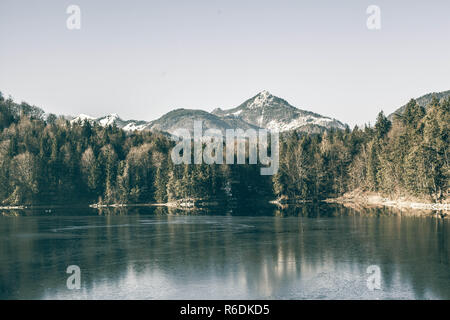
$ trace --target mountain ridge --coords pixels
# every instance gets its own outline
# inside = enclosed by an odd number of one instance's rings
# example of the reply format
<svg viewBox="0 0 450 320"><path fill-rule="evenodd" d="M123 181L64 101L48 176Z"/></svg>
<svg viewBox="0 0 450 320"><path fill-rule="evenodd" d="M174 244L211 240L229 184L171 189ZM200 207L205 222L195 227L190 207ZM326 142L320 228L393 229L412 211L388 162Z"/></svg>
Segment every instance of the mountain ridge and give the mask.
<svg viewBox="0 0 450 320"><path fill-rule="evenodd" d="M450 97L450 90L446 90L448 91L434 92L428 93L421 96L415 99L418 105L423 107L426 108L427 106L431 101L434 95L440 101L441 101L446 98ZM404 104L404 105L398 108L388 116L388 120L392 120L395 115L398 114L402 114L405 109L407 104Z"/></svg>
<svg viewBox="0 0 450 320"><path fill-rule="evenodd" d="M273 95L265 89L236 107L228 109L215 108L212 112L199 109L192 109L178 108L170 111L159 118L151 121L139 120L123 120L115 113L101 117L95 118L85 114L81 114L71 120L71 123L88 121L92 123L97 123L103 126L114 125L127 131L141 130L160 131L170 133L174 132L180 128L184 128L188 129L192 132L194 121L202 121L204 129L218 129L223 133L228 129L257 129L262 128L280 132L295 130L312 133L332 129L345 129L346 125L338 120L309 111L300 109L291 105L285 100Z"/></svg>

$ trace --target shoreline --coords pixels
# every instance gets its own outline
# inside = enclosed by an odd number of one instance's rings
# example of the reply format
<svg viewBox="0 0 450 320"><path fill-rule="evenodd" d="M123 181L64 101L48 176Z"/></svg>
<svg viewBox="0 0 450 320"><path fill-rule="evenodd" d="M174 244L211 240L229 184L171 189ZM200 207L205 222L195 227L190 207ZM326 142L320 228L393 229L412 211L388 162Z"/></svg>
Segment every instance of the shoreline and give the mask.
<svg viewBox="0 0 450 320"><path fill-rule="evenodd" d="M17 206L0 206L0 210L21 210L29 208L27 206L19 205Z"/></svg>
<svg viewBox="0 0 450 320"><path fill-rule="evenodd" d="M389 207L404 210L420 210L443 211L450 211L450 203L446 201L442 203L427 202L422 199L418 199L404 196L392 199L373 192L363 192L356 190L355 191L347 193L339 197L326 199L322 202L331 203L335 203L345 205L351 205L373 207Z"/></svg>
<svg viewBox="0 0 450 320"><path fill-rule="evenodd" d="M318 201L330 204L339 204L350 207L388 207L401 210L418 210L441 211L450 211L450 202L447 200L442 203L435 203L416 198L401 196L403 197L391 198L385 197L378 193L372 192L364 192L356 190L335 198L330 198ZM220 206L220 202L216 201L207 201L203 199L197 199L189 198L187 199L181 199L164 203L151 203L131 204L123 203L103 204L93 203L95 204L75 205L82 207L86 206L93 209L112 208L139 207L162 207L182 209L200 209L204 207ZM293 205L300 205L314 202L311 200L280 198L264 201L270 205L274 205L282 208ZM54 209L68 207L65 205L12 205L10 206L0 206L0 210L47 209Z"/></svg>

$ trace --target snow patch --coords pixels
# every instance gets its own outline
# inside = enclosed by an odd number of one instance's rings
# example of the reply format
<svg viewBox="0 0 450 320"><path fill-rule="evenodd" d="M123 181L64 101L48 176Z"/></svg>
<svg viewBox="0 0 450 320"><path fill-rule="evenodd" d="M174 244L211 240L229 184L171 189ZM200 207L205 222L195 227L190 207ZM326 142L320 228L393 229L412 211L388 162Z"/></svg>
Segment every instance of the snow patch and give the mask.
<svg viewBox="0 0 450 320"><path fill-rule="evenodd" d="M280 132L293 130L306 125L317 125L329 128L332 121L334 120L327 118L319 118L311 116L305 116L303 117L299 117L288 122L279 121L277 120L273 120L266 124L266 128L271 130Z"/></svg>
<svg viewBox="0 0 450 320"><path fill-rule="evenodd" d="M91 116L84 114L80 114L69 122L71 123L71 124L79 122L90 121L90 122L95 120L95 118Z"/></svg>
<svg viewBox="0 0 450 320"><path fill-rule="evenodd" d="M100 120L99 121L100 125L105 126L113 125L115 122L115 121L119 119L119 116L115 113L113 113Z"/></svg>
<svg viewBox="0 0 450 320"><path fill-rule="evenodd" d="M135 122L131 122L122 128L122 129L126 131L139 131L144 130L147 126L149 124L145 124L137 125Z"/></svg>
<svg viewBox="0 0 450 320"><path fill-rule="evenodd" d="M272 102L274 97L268 91L264 90L256 96L252 102L247 105L248 108L250 109L254 109L261 108L265 106L269 106L271 102Z"/></svg>

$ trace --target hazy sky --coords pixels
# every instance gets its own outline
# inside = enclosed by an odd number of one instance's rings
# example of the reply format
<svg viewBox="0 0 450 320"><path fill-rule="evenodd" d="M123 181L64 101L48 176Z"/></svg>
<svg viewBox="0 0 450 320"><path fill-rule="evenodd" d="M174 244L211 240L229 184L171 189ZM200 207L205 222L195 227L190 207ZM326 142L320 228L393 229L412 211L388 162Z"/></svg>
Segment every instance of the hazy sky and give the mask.
<svg viewBox="0 0 450 320"><path fill-rule="evenodd" d="M410 99L429 92L450 90L450 0L407 1L355 0L266 1L260 0L157 1L45 0L36 1L0 0L0 91L18 100L39 106L48 112L74 115L82 113L98 116L115 112L125 119L152 120L174 108L184 107L208 110L234 107L264 89L287 100L294 106L336 118L351 125L372 122L382 108L387 114ZM81 30L68 30L66 9L71 3L81 7ZM381 8L381 30L368 30L366 8L373 3Z"/></svg>

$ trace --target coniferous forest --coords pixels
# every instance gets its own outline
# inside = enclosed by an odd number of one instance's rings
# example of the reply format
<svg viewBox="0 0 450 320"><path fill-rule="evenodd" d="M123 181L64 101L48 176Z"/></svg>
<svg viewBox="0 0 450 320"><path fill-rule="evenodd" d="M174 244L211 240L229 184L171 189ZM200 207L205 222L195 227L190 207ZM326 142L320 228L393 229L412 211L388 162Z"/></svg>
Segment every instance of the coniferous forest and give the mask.
<svg viewBox="0 0 450 320"><path fill-rule="evenodd" d="M291 132L280 135L280 160L278 173L273 176L261 176L259 165L173 165L170 156L170 151L174 144L165 134L146 131L128 133L114 126L105 127L87 122L72 124L64 118L52 114L45 116L43 109L23 103L19 104L0 94L0 205L24 205L86 203L161 203L185 198L212 199L236 203L244 203L251 199L273 199L277 198L315 200L337 197L352 190L372 191L388 196L408 195L437 202L448 199L450 171L449 162L450 98L440 102L435 97L426 108L420 107L414 99L410 101L402 114L394 116L392 122L380 111L374 126L341 130L327 131L320 134L310 134Z"/></svg>

